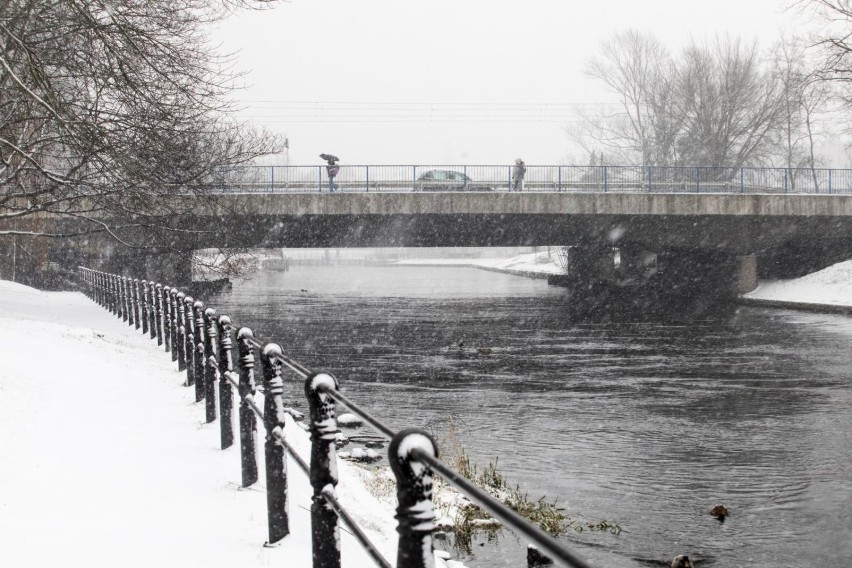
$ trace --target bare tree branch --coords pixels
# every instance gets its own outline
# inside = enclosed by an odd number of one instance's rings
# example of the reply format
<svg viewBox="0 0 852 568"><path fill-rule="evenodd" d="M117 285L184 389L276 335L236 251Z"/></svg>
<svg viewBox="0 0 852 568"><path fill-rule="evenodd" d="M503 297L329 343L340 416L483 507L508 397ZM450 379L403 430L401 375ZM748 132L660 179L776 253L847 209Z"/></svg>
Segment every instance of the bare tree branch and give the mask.
<svg viewBox="0 0 852 568"><path fill-rule="evenodd" d="M210 25L239 9L264 7L271 3L246 0L14 0L0 3L0 224L1 234L39 234L38 230L18 231L8 224L47 214L83 221L127 247L170 246L174 229L163 226L150 210L151 197L192 194L204 199L221 168L249 162L259 156L279 151L284 137L256 131L231 119L232 95L237 77L229 71L230 56L218 53L206 35ZM57 239L75 232L40 233ZM140 229L126 235L115 232L130 227ZM157 216L168 206L166 199Z"/></svg>
<svg viewBox="0 0 852 568"><path fill-rule="evenodd" d="M780 122L782 90L776 77L762 66L756 45L746 45L741 40L722 37L703 44L692 42L673 58L654 36L630 30L618 33L602 44L600 56L591 60L587 68L588 75L601 81L621 102L621 111L608 115L585 115L569 134L586 148L605 149L623 162L662 166L714 166L721 172L746 165L759 165L770 160Z"/></svg>

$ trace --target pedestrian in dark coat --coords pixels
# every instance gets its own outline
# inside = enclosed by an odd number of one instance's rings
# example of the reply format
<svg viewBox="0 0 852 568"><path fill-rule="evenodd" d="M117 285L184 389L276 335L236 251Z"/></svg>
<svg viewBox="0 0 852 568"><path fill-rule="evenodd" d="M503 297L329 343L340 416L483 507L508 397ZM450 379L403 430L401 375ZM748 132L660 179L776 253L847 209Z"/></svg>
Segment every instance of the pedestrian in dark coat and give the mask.
<svg viewBox="0 0 852 568"><path fill-rule="evenodd" d="M526 170L524 161L520 158L515 160L515 166L513 167L512 180L512 191L519 191L522 187L523 181Z"/></svg>

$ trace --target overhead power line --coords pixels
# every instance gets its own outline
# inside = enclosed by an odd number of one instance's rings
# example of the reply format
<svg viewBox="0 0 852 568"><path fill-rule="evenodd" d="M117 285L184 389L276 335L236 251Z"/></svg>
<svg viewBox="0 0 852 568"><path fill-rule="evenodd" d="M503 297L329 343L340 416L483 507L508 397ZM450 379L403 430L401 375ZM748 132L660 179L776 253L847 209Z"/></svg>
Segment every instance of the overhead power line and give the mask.
<svg viewBox="0 0 852 568"><path fill-rule="evenodd" d="M372 122L379 123L402 122L532 122L570 123L580 121L592 114L596 120L621 120L620 114L621 105L612 103L477 102L391 102L250 100L246 102L248 106L239 114L242 118L266 122L296 123L311 122Z"/></svg>
<svg viewBox="0 0 852 568"><path fill-rule="evenodd" d="M531 106L539 107L543 106L554 107L580 107L587 106L591 107L612 106L621 107L621 103L607 103L594 101L576 102L554 102L532 101L516 102L505 101L499 102L477 101L446 101L442 102L430 101L322 101L300 100L290 101L278 100L247 99L243 101L250 104L271 104L284 106L301 105L336 105L359 106L381 106L404 105L429 106L504 107Z"/></svg>

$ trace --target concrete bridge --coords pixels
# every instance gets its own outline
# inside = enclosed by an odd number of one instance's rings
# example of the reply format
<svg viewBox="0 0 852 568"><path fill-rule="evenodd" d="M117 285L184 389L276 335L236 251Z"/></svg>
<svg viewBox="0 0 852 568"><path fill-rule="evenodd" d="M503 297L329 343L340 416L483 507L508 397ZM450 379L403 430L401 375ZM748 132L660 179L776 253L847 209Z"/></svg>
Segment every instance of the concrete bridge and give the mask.
<svg viewBox="0 0 852 568"><path fill-rule="evenodd" d="M215 195L201 203L188 199L178 207L193 212L180 219L181 227L196 230L195 246L291 246L295 247L438 246L498 246L595 243L650 249L682 248L738 254L751 254L795 243L816 252L825 245L840 245L852 235L852 195L635 194L550 193L315 193L299 194Z"/></svg>
<svg viewBox="0 0 852 568"><path fill-rule="evenodd" d="M390 247L566 245L571 272L558 282L581 294L599 295L602 290L629 290L631 296L680 294L691 297L699 289L721 299L754 287L759 273L770 276L795 276L852 256L852 195L687 194L482 192L330 193L221 194L200 202L188 198L170 205L192 212L177 219L163 218L163 224L180 224L184 250L214 247ZM148 267L163 261L159 256Z"/></svg>
<svg viewBox="0 0 852 568"><path fill-rule="evenodd" d="M182 230L174 235L176 248L184 251L212 247L389 247L566 245L571 272L558 282L580 293L598 294L600 288L630 289L630 295L678 291L686 296L702 288L721 298L754 287L758 275L786 277L801 274L852 256L852 195L762 194L577 193L555 192L444 191L440 192L215 194L204 198L174 197L168 208L186 212L178 217L164 214L161 224ZM101 266L113 269L132 263L138 275L140 262L149 278L164 278L180 284L191 278L185 257L147 256L137 252L119 250L110 242L111 259ZM59 262L64 255L57 248L50 256ZM89 240L88 246L99 250L106 245Z"/></svg>

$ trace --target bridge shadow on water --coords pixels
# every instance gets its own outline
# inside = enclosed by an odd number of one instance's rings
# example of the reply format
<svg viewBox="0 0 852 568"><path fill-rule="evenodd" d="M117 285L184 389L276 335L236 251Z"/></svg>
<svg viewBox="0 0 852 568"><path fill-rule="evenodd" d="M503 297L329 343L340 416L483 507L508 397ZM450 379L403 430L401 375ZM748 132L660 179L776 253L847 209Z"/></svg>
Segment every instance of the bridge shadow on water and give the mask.
<svg viewBox="0 0 852 568"><path fill-rule="evenodd" d="M567 317L573 322L614 323L646 322L681 323L699 320L711 320L724 319L732 315L737 307L736 296L732 294L706 293L695 291L662 290L657 287L641 287L602 283L596 283L595 285L571 289L566 297L565 310Z"/></svg>

